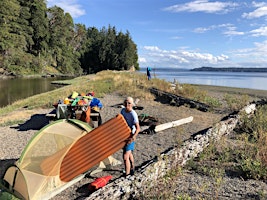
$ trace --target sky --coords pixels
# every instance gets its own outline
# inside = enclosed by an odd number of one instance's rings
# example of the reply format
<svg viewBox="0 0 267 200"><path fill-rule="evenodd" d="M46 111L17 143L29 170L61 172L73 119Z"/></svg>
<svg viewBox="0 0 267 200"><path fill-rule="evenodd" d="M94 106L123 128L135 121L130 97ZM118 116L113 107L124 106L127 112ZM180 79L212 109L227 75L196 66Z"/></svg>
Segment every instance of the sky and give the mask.
<svg viewBox="0 0 267 200"><path fill-rule="evenodd" d="M183 0L47 0L47 6L51 7L55 5L62 8L66 12L70 13L73 19L75 24L84 24L87 28L92 27L100 28L111 26L116 28L117 32L124 32L129 31L132 40L137 46L139 67L145 67L149 66L154 68L167 67L186 69L190 69L204 66L213 67L267 67L267 1L235 0L230 1L210 0L195 0L191 1Z"/></svg>

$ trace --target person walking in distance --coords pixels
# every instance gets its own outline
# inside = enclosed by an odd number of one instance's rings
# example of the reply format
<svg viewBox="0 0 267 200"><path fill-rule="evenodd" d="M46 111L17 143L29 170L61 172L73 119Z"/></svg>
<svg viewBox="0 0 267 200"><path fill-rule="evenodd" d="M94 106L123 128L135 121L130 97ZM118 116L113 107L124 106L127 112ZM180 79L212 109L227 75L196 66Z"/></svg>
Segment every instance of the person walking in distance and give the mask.
<svg viewBox="0 0 267 200"><path fill-rule="evenodd" d="M123 149L123 157L125 168L125 173L124 175L125 177L130 174L133 175L134 173L134 161L133 152L135 145L136 138L138 134L140 131L140 127L137 113L133 110L133 103L134 105L133 98L131 97L127 97L124 101L124 108L122 108L121 113L126 121L131 130L131 136L128 140L127 143Z"/></svg>
<svg viewBox="0 0 267 200"><path fill-rule="evenodd" d="M147 67L147 79L150 80L151 78L151 68L149 67Z"/></svg>

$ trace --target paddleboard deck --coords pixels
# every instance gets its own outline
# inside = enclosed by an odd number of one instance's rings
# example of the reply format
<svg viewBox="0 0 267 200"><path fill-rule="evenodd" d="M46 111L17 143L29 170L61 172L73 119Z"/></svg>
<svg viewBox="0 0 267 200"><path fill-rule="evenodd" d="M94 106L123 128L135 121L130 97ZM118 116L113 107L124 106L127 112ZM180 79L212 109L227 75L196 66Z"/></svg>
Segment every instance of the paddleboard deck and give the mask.
<svg viewBox="0 0 267 200"><path fill-rule="evenodd" d="M131 131L126 122L123 116L120 114L115 117L109 120L101 125L82 137L74 143L68 152L65 156L62 162L60 170L60 180L67 182L79 175L86 172L103 160L109 156L113 154L124 147L128 138L130 137Z"/></svg>

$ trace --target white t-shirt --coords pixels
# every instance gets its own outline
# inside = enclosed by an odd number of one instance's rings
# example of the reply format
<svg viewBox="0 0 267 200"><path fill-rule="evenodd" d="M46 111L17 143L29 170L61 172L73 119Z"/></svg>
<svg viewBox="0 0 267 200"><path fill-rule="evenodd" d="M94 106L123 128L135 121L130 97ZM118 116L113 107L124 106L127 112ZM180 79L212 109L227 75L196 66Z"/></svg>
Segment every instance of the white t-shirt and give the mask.
<svg viewBox="0 0 267 200"><path fill-rule="evenodd" d="M124 117L128 125L131 129L132 130L132 134L134 134L136 130L135 124L138 123L139 123L138 117L137 113L133 110L130 112L126 112L126 110L124 107L121 111L121 113Z"/></svg>

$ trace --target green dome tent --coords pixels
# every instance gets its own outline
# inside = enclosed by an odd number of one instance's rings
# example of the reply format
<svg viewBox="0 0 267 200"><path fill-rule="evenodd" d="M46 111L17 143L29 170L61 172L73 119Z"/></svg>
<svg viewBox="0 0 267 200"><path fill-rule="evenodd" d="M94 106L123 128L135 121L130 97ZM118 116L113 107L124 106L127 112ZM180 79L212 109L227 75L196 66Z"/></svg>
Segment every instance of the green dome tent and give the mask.
<svg viewBox="0 0 267 200"><path fill-rule="evenodd" d="M112 158L112 154L119 150L125 145L125 141L130 135L130 130L123 117L120 114L95 129L91 128L88 124L79 120L72 119L66 120L59 120L46 126L37 132L29 142L23 151L18 161L7 169L4 175L3 180L5 187L16 196L22 199L34 199L38 200L51 198L71 185L83 178L85 174L90 172L91 169L97 166L103 167L103 161L108 164L114 165L118 161Z"/></svg>

